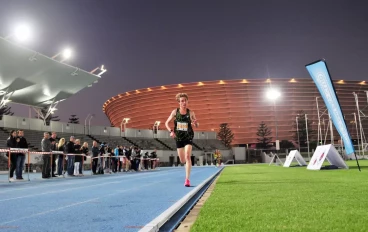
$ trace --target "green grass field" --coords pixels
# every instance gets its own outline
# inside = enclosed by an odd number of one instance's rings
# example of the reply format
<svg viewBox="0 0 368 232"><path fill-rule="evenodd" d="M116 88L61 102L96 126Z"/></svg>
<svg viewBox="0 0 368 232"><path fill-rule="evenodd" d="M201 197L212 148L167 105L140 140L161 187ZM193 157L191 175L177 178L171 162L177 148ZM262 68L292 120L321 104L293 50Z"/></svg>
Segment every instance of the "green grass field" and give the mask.
<svg viewBox="0 0 368 232"><path fill-rule="evenodd" d="M204 205L191 231L250 231L319 231L368 231L368 225L367 221L368 215L368 160L360 161L362 172L358 170L355 161L348 161L349 170L332 170L310 171L303 167L284 168L280 166L270 166L262 164L254 165L245 165L226 167L223 171L215 187L214 191Z"/></svg>

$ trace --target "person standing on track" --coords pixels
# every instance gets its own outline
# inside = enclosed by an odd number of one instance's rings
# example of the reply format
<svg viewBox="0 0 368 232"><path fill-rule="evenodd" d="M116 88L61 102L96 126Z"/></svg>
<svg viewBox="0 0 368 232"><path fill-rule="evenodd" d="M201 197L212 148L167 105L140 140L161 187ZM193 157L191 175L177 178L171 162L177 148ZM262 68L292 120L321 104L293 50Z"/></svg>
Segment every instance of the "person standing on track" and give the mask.
<svg viewBox="0 0 368 232"><path fill-rule="evenodd" d="M25 161L25 153L18 153L18 155L16 167L16 178L22 180L23 180L23 177L22 177ZM28 145L27 141L24 136L24 131L22 130L18 130L17 135L18 135L17 140L18 142L17 147L21 148L22 149L28 149Z"/></svg>
<svg viewBox="0 0 368 232"><path fill-rule="evenodd" d="M49 134L48 132L44 132L44 137L41 142L41 146L42 152L46 153L42 155L43 164L42 169L42 178L46 179L51 177L51 169L50 165L51 157L50 152L51 154L51 143L49 139Z"/></svg>
<svg viewBox="0 0 368 232"><path fill-rule="evenodd" d="M51 150L53 151L57 151L57 146L56 144L58 143L56 139L57 139L57 135L56 132L52 132L51 135L50 139L51 145ZM56 171L56 160L58 156L57 154L53 154L52 157L52 162L51 164L52 168L51 173L52 177L56 177L55 173ZM50 158L51 160L51 155Z"/></svg>
<svg viewBox="0 0 368 232"><path fill-rule="evenodd" d="M98 174L96 173L98 164L98 156L100 152L100 150L98 146L97 141L94 140L92 144L93 144L92 147L91 151L92 151L91 161L92 165L92 169L93 175L94 175Z"/></svg>
<svg viewBox="0 0 368 232"><path fill-rule="evenodd" d="M59 176L63 175L64 166L65 160L64 154L59 154L58 157L58 164L57 173ZM61 151L61 152L65 153L65 138L61 138L58 143L57 146L57 151Z"/></svg>
<svg viewBox="0 0 368 232"><path fill-rule="evenodd" d="M69 155L71 154L75 154L75 150L74 145L75 138L76 137L72 136L70 137L70 141L67 143L65 148L67 156L67 170L68 176L74 176L74 169L75 155Z"/></svg>
<svg viewBox="0 0 368 232"><path fill-rule="evenodd" d="M10 156L10 180L14 181L13 175L14 177L14 172L16 169L18 154L16 153L11 153ZM11 130L9 137L6 143L8 148L17 148L17 133L15 130ZM9 153L7 153L6 156L9 157Z"/></svg>
<svg viewBox="0 0 368 232"><path fill-rule="evenodd" d="M186 163L185 169L186 171L186 176L184 186L190 187L190 174L192 165L191 161L192 145L194 136L194 132L192 126L198 127L199 125L193 111L191 111L187 108L188 104L188 95L185 93L177 93L176 98L179 104L179 108L173 110L165 123L166 127L170 133L170 136L176 140L177 150L181 163ZM170 128L169 124L172 119L174 119L174 131Z"/></svg>
<svg viewBox="0 0 368 232"><path fill-rule="evenodd" d="M86 142L84 142L81 148L81 153L85 156L80 157L82 158L82 160L79 165L79 173L82 177L83 175L84 162L87 160L87 156L89 155L88 143Z"/></svg>
<svg viewBox="0 0 368 232"><path fill-rule="evenodd" d="M76 154L74 160L74 176L79 176L80 174L79 170L80 166L80 164L82 161L83 157L80 155L78 154L82 154L82 148L80 144L80 139L76 139L75 142L74 146L75 154Z"/></svg>

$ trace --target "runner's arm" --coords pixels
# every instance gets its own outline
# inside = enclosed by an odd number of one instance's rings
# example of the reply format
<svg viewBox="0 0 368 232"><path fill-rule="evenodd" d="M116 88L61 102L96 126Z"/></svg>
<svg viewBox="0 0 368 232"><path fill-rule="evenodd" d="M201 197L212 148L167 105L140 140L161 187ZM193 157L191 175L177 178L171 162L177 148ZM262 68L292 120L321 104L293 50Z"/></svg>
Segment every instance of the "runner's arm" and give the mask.
<svg viewBox="0 0 368 232"><path fill-rule="evenodd" d="M197 128L199 126L199 122L198 124L196 117L194 113L194 111L189 112L191 113L191 118L192 124L196 126Z"/></svg>
<svg viewBox="0 0 368 232"><path fill-rule="evenodd" d="M175 110L173 110L168 118L165 123L165 125L167 129L167 130L171 132L172 131L169 125L170 121L174 118L175 114Z"/></svg>

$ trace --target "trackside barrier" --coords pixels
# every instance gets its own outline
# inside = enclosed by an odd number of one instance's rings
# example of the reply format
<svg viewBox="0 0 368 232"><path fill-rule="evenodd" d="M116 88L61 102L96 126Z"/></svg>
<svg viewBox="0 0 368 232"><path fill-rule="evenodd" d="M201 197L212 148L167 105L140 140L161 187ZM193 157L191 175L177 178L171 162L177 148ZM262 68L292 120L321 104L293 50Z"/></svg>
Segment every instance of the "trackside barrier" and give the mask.
<svg viewBox="0 0 368 232"><path fill-rule="evenodd" d="M107 167L105 162L105 158L108 158L108 163L109 173L112 174L112 170L111 166L112 162L112 159L116 158L118 159L117 166L117 171L120 166L120 162L122 162L122 170L126 164L127 166L127 160L126 156L116 156L110 153L109 153L95 157L92 157L85 154L66 154L61 151L43 152L39 152L29 151L28 149L14 148L9 148L5 149L0 149L0 153L8 153L8 182L11 183L10 172L11 168L11 154L19 153L27 155L27 181L30 181L30 155L50 155L50 167L51 173L52 171L53 155L63 155L62 170L62 175L64 179L66 171L64 170L65 165L66 157L73 156L83 156L82 163L82 174L84 170L84 157L91 159L91 170L93 165L92 160L95 159L100 159L100 166L101 164L104 170ZM138 171L145 170L153 170L157 168L159 169L159 158L146 158L140 157L142 158L134 158L133 157L133 161L140 160L139 166L137 168ZM90 174L93 175L92 169ZM50 177L52 179L53 172ZM131 162L132 160L128 160ZM57 170L57 164L56 167Z"/></svg>
<svg viewBox="0 0 368 232"><path fill-rule="evenodd" d="M53 155L57 154L62 155L64 156L63 163L63 178L64 176L65 156L76 156L74 155L87 156L84 154L65 154L61 151L43 152L39 152L29 151L28 149L14 148L10 148L6 149L0 149L0 153L8 153L8 182L11 182L10 178L11 164L11 155L14 153L19 154L19 153L27 155L27 173L28 181L30 181L29 175L30 171L30 155L50 155L50 170L52 170L53 159ZM51 172L51 178L53 178ZM82 160L82 165L83 163L83 158ZM83 169L83 164L82 166L82 171Z"/></svg>
<svg viewBox="0 0 368 232"><path fill-rule="evenodd" d="M91 175L93 175L92 168L93 162L92 162L95 158L96 159L100 161L100 165L102 165L102 168L105 169L106 167L106 163L105 159L106 157L108 162L109 174L113 173L111 171L111 163L112 159L110 158L116 157L108 154L103 154L105 155L100 155L96 157L88 157L86 158L91 158L91 171ZM98 168L98 164L97 162L97 166Z"/></svg>
<svg viewBox="0 0 368 232"><path fill-rule="evenodd" d="M85 154L81 153L83 154L74 154L68 153L70 154L64 154L62 151L61 154L63 154L63 158L62 173L64 179L65 177L65 175L66 171L64 170L65 164L65 159L67 156L69 160L69 157L82 156L82 168L81 172L83 173L84 169L84 157L88 158L89 156ZM67 167L68 169L68 164Z"/></svg>
<svg viewBox="0 0 368 232"><path fill-rule="evenodd" d="M106 158L110 158L109 167L109 171L110 175L111 173L112 168L111 167L113 158L114 159L118 159L117 166L117 170L120 166L120 162L122 162L122 167L123 171L127 164L127 160L128 161L126 156L120 156L110 155L104 154L106 155L100 155L95 157L91 157L87 156L87 158L91 158L91 162L94 159L100 159L100 166L101 164L105 165L104 159ZM158 171L159 169L159 158L134 158L131 160L129 160L130 162L138 160L140 160L139 167L137 167L137 170L142 170L142 166L144 170L155 169L158 167ZM91 175L93 174L92 172Z"/></svg>

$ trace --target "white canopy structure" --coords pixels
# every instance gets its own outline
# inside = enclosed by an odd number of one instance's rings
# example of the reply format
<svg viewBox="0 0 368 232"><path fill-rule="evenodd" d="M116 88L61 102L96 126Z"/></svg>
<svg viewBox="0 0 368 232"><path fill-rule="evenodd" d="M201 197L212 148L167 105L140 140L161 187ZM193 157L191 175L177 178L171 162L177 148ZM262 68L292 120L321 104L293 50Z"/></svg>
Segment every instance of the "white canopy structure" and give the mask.
<svg viewBox="0 0 368 232"><path fill-rule="evenodd" d="M16 103L31 106L37 111L42 118L47 118L59 102L64 100L83 89L90 86L101 78L101 74L106 71L101 67L102 72L97 75L93 74L96 69L91 72L88 72L81 69L58 61L34 51L30 50L10 41L0 37L0 98L1 96L0 108L8 102ZM48 107L48 111L46 115L42 115L40 109Z"/></svg>

